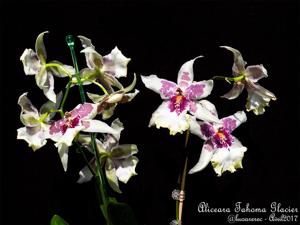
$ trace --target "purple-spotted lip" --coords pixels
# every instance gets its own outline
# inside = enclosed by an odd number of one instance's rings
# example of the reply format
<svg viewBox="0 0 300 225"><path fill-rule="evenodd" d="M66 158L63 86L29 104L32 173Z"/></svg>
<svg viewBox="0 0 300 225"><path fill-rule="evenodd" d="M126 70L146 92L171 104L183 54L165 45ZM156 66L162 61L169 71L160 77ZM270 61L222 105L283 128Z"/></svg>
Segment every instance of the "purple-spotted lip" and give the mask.
<svg viewBox="0 0 300 225"><path fill-rule="evenodd" d="M220 128L212 137L212 141L213 145L217 148L227 148L231 146L233 141L233 138L231 134L225 129Z"/></svg>
<svg viewBox="0 0 300 225"><path fill-rule="evenodd" d="M74 128L79 125L83 123L82 119L86 117L92 112L93 108L92 104L87 103L83 104L69 112L66 112L64 118L61 119L53 123L50 128L50 135L61 132L63 135L67 130L69 128ZM87 124L82 124L85 126L87 126Z"/></svg>
<svg viewBox="0 0 300 225"><path fill-rule="evenodd" d="M185 96L181 95L175 95L170 98L169 104L168 106L171 112L176 112L177 114L178 115L182 113L187 107L189 102L187 98Z"/></svg>

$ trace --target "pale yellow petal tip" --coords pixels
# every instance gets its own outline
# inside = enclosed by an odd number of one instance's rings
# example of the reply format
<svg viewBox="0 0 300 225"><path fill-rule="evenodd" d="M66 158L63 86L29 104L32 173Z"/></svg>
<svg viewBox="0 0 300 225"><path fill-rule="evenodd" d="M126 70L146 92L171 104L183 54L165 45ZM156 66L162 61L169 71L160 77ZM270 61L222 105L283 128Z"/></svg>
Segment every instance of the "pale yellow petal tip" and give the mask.
<svg viewBox="0 0 300 225"><path fill-rule="evenodd" d="M224 169L222 163L220 162L215 161L211 161L213 167L218 177L219 177L224 173L222 172L229 171L232 173L236 172L236 169L241 169L243 168L242 163L242 159L232 163L227 169Z"/></svg>

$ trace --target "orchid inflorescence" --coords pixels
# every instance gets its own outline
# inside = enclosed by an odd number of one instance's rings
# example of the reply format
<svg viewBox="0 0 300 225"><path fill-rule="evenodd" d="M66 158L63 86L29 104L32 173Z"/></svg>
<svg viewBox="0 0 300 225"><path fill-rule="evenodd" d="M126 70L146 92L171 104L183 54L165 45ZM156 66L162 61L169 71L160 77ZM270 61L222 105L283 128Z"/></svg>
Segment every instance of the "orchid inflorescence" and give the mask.
<svg viewBox="0 0 300 225"><path fill-rule="evenodd" d="M177 80L177 84L171 81L159 78L155 75L146 76L142 76L142 80L145 86L160 95L163 101L162 103L152 115L148 126L168 128L171 135L187 131L185 147L190 133L200 137L204 142L198 163L190 169L189 174L193 174L202 170L211 162L216 174L220 177L224 171L235 172L237 168L242 168L242 160L247 148L243 146L239 140L230 133L247 120L245 111L239 111L230 116L219 119L215 105L208 101L203 99L212 93L214 84L213 79L223 79L230 83L233 82L233 88L226 94L221 97L233 100L240 95L245 87L248 92L248 96L246 106L246 111L252 111L257 115L262 115L265 111L265 107L269 105L270 100L276 100L275 95L261 86L257 84L258 80L268 76L266 70L263 65L256 65L245 67L246 63L243 59L241 53L237 50L231 47L225 46L220 46L234 53L234 63L232 69L233 77L216 76L209 80L197 82L193 81L194 77L193 65L195 60L203 56L199 56L186 62L182 65L178 73ZM175 189L172 193L172 198L177 201L176 208L176 219L169 224L182 224L182 218L183 198L174 197L180 194L184 197L185 181L187 170L188 155L186 158L184 168L180 176L181 180L179 184L181 190Z"/></svg>
<svg viewBox="0 0 300 225"><path fill-rule="evenodd" d="M134 74L133 82L127 87L123 87L118 78L127 76L127 65L130 59L125 57L116 46L109 55L102 56L96 51L90 39L82 36L78 36L81 42L86 61L87 67L79 71L74 49L74 36L67 36L66 40L71 51L74 67L55 61L47 62L47 56L44 41L44 35L49 32L43 32L36 38L35 51L31 49L25 49L20 59L23 63L25 75L35 75L36 84L43 92L48 101L38 110L29 100L27 91L19 97L18 103L21 107L20 119L24 127L17 129L17 139L24 139L34 151L41 148L50 140L54 141L65 172L68 167L68 154L70 146L75 145L82 154L87 165L79 173L78 183L86 182L95 177L99 190L101 202L100 207L108 225L113 224L109 209L112 204L119 204L116 199L108 195L106 183L116 192L121 193L119 182L127 183L132 176L137 174L135 170L138 160L135 154L139 151L135 144L119 144L121 132L124 128L123 123L117 118L110 125L96 118L101 115L103 120L111 118L118 104L129 102L136 96L139 91L134 89L136 82L136 75ZM68 99L71 104L75 103L69 97L70 88L78 86L82 103L76 104L72 110L65 110L65 104ZM54 87L54 76L58 78L69 78L65 91L56 94ZM95 84L101 90L96 93L87 93L89 103L86 99L83 86ZM102 134L102 139L98 138L96 134Z"/></svg>
<svg viewBox="0 0 300 225"><path fill-rule="evenodd" d="M117 202L115 198L108 196L106 189L106 181L113 191L121 193L118 181L127 183L131 176L136 175L135 168L139 160L135 155L138 151L137 146L133 144L119 144L121 132L124 128L123 123L117 118L110 125L96 118L101 115L103 121L112 117L118 104L129 102L140 92L136 89L132 92L136 83L136 75L134 74L133 82L126 88L120 83L119 78L127 76L127 65L130 59L125 57L116 46L109 55L102 56L97 52L90 39L79 35L86 61L87 67L79 71L74 49L74 39L68 35L66 39L70 48L74 66L66 65L58 61L48 61L43 39L47 32L43 32L37 37L34 50L26 49L20 58L23 64L25 75L35 75L36 84L43 92L48 101L38 109L31 103L27 93L20 95L18 103L21 107L20 119L24 126L18 129L17 139L24 139L34 151L44 146L48 140L52 140L57 148L64 170L67 170L69 149L74 143L85 159L86 165L79 173L78 183L88 182L94 177L99 185L101 202L101 210L108 224L112 224L107 205ZM236 112L232 115L220 119L214 104L204 99L211 94L214 86L214 79L222 79L234 84L232 89L222 97L231 100L237 98L245 87L248 92L246 110L258 115L263 114L270 101L276 99L275 95L256 83L261 79L268 76L267 71L263 65L254 65L246 67L246 63L238 50L227 46L220 46L234 53L234 61L232 69L233 77L217 76L209 80L195 81L193 67L195 60L204 57L199 56L184 63L178 72L177 83L159 78L155 75L141 76L142 81L146 87L159 94L163 102L152 115L149 126L168 128L171 135L186 132L187 136L185 147L190 133L200 137L204 142L198 163L189 170L189 175L203 170L210 162L219 177L226 171L235 172L237 168L242 168L242 160L247 149L236 137L231 134L236 128L247 120L246 112L242 111ZM187 172L188 153L186 157L184 168L180 176L180 187L172 192L172 197L177 201L176 218L171 224L182 224L182 210L185 193L185 179ZM69 90L78 85L82 102L69 111L65 111L65 104L69 94ZM54 77L69 79L64 92L56 93L54 87ZM100 93L85 93L83 87L93 84L100 89ZM98 138L97 134L102 134L102 139ZM92 155L87 159L86 154ZM86 94L90 102L85 99Z"/></svg>

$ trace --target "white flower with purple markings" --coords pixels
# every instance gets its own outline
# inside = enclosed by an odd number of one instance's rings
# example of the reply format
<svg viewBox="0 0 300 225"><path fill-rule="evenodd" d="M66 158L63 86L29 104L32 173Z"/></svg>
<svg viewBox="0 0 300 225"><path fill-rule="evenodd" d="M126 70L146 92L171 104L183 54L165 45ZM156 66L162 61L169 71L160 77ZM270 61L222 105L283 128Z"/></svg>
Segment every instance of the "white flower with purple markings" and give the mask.
<svg viewBox="0 0 300 225"><path fill-rule="evenodd" d="M225 171L235 172L237 168L242 168L242 160L245 152L247 148L243 146L239 140L230 133L237 128L240 124L246 122L246 114L242 111L240 111L231 116L220 119L221 123L206 122L196 121L196 118L192 118L191 122L190 131L194 134L205 140L200 157L198 163L188 172L191 174L202 170L211 162L216 173L220 176Z"/></svg>
<svg viewBox="0 0 300 225"><path fill-rule="evenodd" d="M163 79L158 78L156 75L142 76L142 80L146 87L159 94L163 100L163 102L153 114L149 124L149 126L156 125L157 128L163 127L169 129L171 135L175 135L177 132L181 133L189 128L190 116L188 112L200 119L206 121L219 122L216 116L210 109L212 104L206 100L199 100L206 97L211 93L213 86L213 80L202 81L198 82L193 82L194 77L193 68L194 61L203 56L199 56L183 64L178 74L177 83Z"/></svg>
<svg viewBox="0 0 300 225"><path fill-rule="evenodd" d="M98 104L85 103L83 104L79 104L76 108L69 112L66 112L63 119L53 122L49 130L50 136L51 139L56 142L56 147L58 147L58 151L65 171L67 169L68 153L68 147L71 146L74 139L79 132L104 133L116 134L116 131L109 126L105 123L101 121L92 119L97 115L97 110Z"/></svg>
<svg viewBox="0 0 300 225"><path fill-rule="evenodd" d="M220 46L230 51L234 54L234 62L232 70L233 72L233 76L237 79L234 84L232 89L222 97L229 99L235 99L240 95L244 88L246 88L248 92L248 96L246 106L247 111L253 110L254 114L259 115L265 113L265 107L269 105L270 100L277 100L274 94L268 90L257 84L260 79L268 77L267 71L263 65L252 65L245 68L246 64L242 57L241 53L237 50L233 48L226 46Z"/></svg>

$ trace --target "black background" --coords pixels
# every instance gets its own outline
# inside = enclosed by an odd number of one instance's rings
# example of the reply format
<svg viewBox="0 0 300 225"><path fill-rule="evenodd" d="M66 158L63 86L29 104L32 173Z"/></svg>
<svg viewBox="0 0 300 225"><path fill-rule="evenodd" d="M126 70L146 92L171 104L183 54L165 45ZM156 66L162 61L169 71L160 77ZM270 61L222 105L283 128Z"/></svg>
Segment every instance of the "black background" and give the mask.
<svg viewBox="0 0 300 225"><path fill-rule="evenodd" d="M247 113L248 121L233 132L248 149L243 160L244 169L232 174L227 172L221 177L217 177L210 165L201 172L188 176L184 214L184 225L205 224L227 224L227 213L197 213L197 205L204 200L212 207L229 207L233 210L235 202L249 203L252 207L269 208L270 204L275 201L286 207L299 207L299 92L299 6L297 1L130 1L10 1L6 0L1 6L1 169L1 224L48 224L53 214L59 214L72 225L83 224L104 224L97 205L94 183L76 185L77 175L83 164L79 155L71 150L69 158L69 170L64 174L56 149L51 141L43 148L34 153L23 140L16 140L16 129L22 126L19 120L20 109L16 101L22 93L29 92L29 97L38 108L46 99L35 85L34 77L25 76L19 58L25 48L34 48L35 36L46 30L51 32L44 37L49 60L55 59L71 65L71 58L64 40L66 34L81 35L91 38L98 52L104 55L117 45L124 55L132 59L128 66L128 78L122 78L121 82L129 84L134 72L140 75L156 74L160 77L175 81L180 67L183 63L199 55L206 56L194 63L195 80L204 80L216 75L231 75L232 54L217 46L228 45L240 50L249 65L262 63L268 70L269 78L261 80L260 84L275 93L278 100L272 103L263 116L256 116L252 113ZM126 202L132 206L140 225L168 224L175 216L175 203L170 196L175 186L183 157L184 135L169 136L167 129L147 128L152 113L161 103L161 97L144 87L139 78L136 88L142 91L130 104L119 106L114 117L119 117L126 127L120 143L136 143L139 148L138 156L140 161L137 167L138 176L131 178L127 185L121 185L123 195L115 195L118 199ZM230 101L218 97L231 88L226 82L216 81L212 94L207 99L215 103L221 118L244 108L246 93L242 94L237 100ZM197 162L203 141L191 135L188 147L190 154L189 169ZM79 103L78 91L74 89L68 105L72 108ZM81 48L77 40L77 54L81 68L85 67L84 56L78 52ZM66 80L56 79L56 91L66 85ZM270 212L260 215L267 219Z"/></svg>

